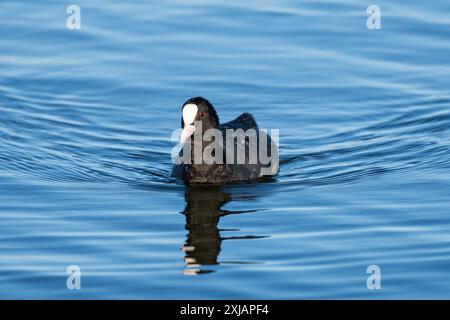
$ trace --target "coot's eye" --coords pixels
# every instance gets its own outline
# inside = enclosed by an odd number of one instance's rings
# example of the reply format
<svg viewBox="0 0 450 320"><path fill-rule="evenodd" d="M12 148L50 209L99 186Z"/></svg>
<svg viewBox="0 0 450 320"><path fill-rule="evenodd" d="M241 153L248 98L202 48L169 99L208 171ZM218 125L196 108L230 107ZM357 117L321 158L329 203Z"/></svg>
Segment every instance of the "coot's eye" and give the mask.
<svg viewBox="0 0 450 320"><path fill-rule="evenodd" d="M199 112L199 117L202 118L204 117L206 113L204 112Z"/></svg>

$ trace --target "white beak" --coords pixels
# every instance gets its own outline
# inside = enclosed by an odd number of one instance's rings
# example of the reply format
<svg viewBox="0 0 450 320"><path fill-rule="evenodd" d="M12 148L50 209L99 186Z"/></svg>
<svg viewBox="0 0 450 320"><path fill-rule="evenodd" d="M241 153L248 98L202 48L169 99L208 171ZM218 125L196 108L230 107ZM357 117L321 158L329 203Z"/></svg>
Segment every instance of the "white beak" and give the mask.
<svg viewBox="0 0 450 320"><path fill-rule="evenodd" d="M198 109L197 105L193 104L186 104L183 108L182 114L184 126L180 138L180 144L184 144L189 137L193 134L195 130L195 126L193 125Z"/></svg>
<svg viewBox="0 0 450 320"><path fill-rule="evenodd" d="M182 131L180 138L180 143L183 144L184 144L189 137L193 134L195 130L195 126L193 125L186 125L186 123Z"/></svg>

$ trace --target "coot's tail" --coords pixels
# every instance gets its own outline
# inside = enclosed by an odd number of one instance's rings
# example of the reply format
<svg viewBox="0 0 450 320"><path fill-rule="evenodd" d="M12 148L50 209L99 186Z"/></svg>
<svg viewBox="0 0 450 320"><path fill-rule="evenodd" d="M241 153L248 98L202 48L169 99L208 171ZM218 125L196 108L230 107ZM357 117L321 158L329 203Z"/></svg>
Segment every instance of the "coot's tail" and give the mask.
<svg viewBox="0 0 450 320"><path fill-rule="evenodd" d="M243 129L244 131L249 129L253 129L257 130L258 128L257 124L253 116L249 113L243 113L235 119L226 123L222 124L221 127L225 129Z"/></svg>

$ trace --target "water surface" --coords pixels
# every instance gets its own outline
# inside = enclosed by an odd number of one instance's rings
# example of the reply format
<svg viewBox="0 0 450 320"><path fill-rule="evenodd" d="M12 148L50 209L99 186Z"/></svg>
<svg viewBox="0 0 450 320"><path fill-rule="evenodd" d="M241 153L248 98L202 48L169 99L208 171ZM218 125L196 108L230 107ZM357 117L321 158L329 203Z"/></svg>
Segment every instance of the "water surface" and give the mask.
<svg viewBox="0 0 450 320"><path fill-rule="evenodd" d="M364 298L450 298L450 12L448 1L377 1L382 13L382 30L368 30L366 24L368 1L248 1L238 4L227 1L172 1L160 2L77 1L82 13L81 30L66 30L66 2L48 1L2 1L0 9L0 298L89 299L97 298L178 299L216 298L257 299ZM228 121L245 111L253 113L261 128L280 129L281 172L270 182L213 187L187 187L171 177L171 132L180 125L180 107L187 98L202 95L214 103L222 121ZM82 269L82 290L66 289L66 267L77 264ZM382 290L368 290L366 268L374 263L382 268Z"/></svg>

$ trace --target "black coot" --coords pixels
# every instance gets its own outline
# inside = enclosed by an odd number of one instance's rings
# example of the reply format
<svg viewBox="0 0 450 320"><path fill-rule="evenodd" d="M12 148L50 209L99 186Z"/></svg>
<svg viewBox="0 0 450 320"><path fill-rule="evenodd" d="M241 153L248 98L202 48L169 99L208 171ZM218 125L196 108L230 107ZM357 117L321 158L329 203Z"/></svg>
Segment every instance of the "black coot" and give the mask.
<svg viewBox="0 0 450 320"><path fill-rule="evenodd" d="M209 101L201 97L195 97L183 103L181 125L183 129L180 140L180 144L185 147L179 153L180 158L185 159L174 165L171 176L179 178L189 184L202 184L206 183L217 184L235 182L247 182L269 175L276 175L278 171L278 149L267 133L258 130L258 126L252 115L248 113L244 113L232 121L220 125L217 112ZM249 137L241 136L233 137L233 148L227 148L227 135L231 131L226 129L236 130L241 129L245 132L252 132L256 138L256 151ZM201 158L200 161L195 161L195 152L205 152L206 148L212 149L211 155L216 157L216 152L222 153L223 163L216 161L212 163ZM213 148L211 143L215 142L216 138L205 139L201 138L208 129L215 129L222 137L221 143ZM241 150L241 155L245 153L245 162L238 161L237 151ZM188 162L183 156L183 150L192 153ZM259 151L263 147L263 155L264 159L260 157ZM199 134L200 140L195 139ZM268 164L267 158L272 159Z"/></svg>

